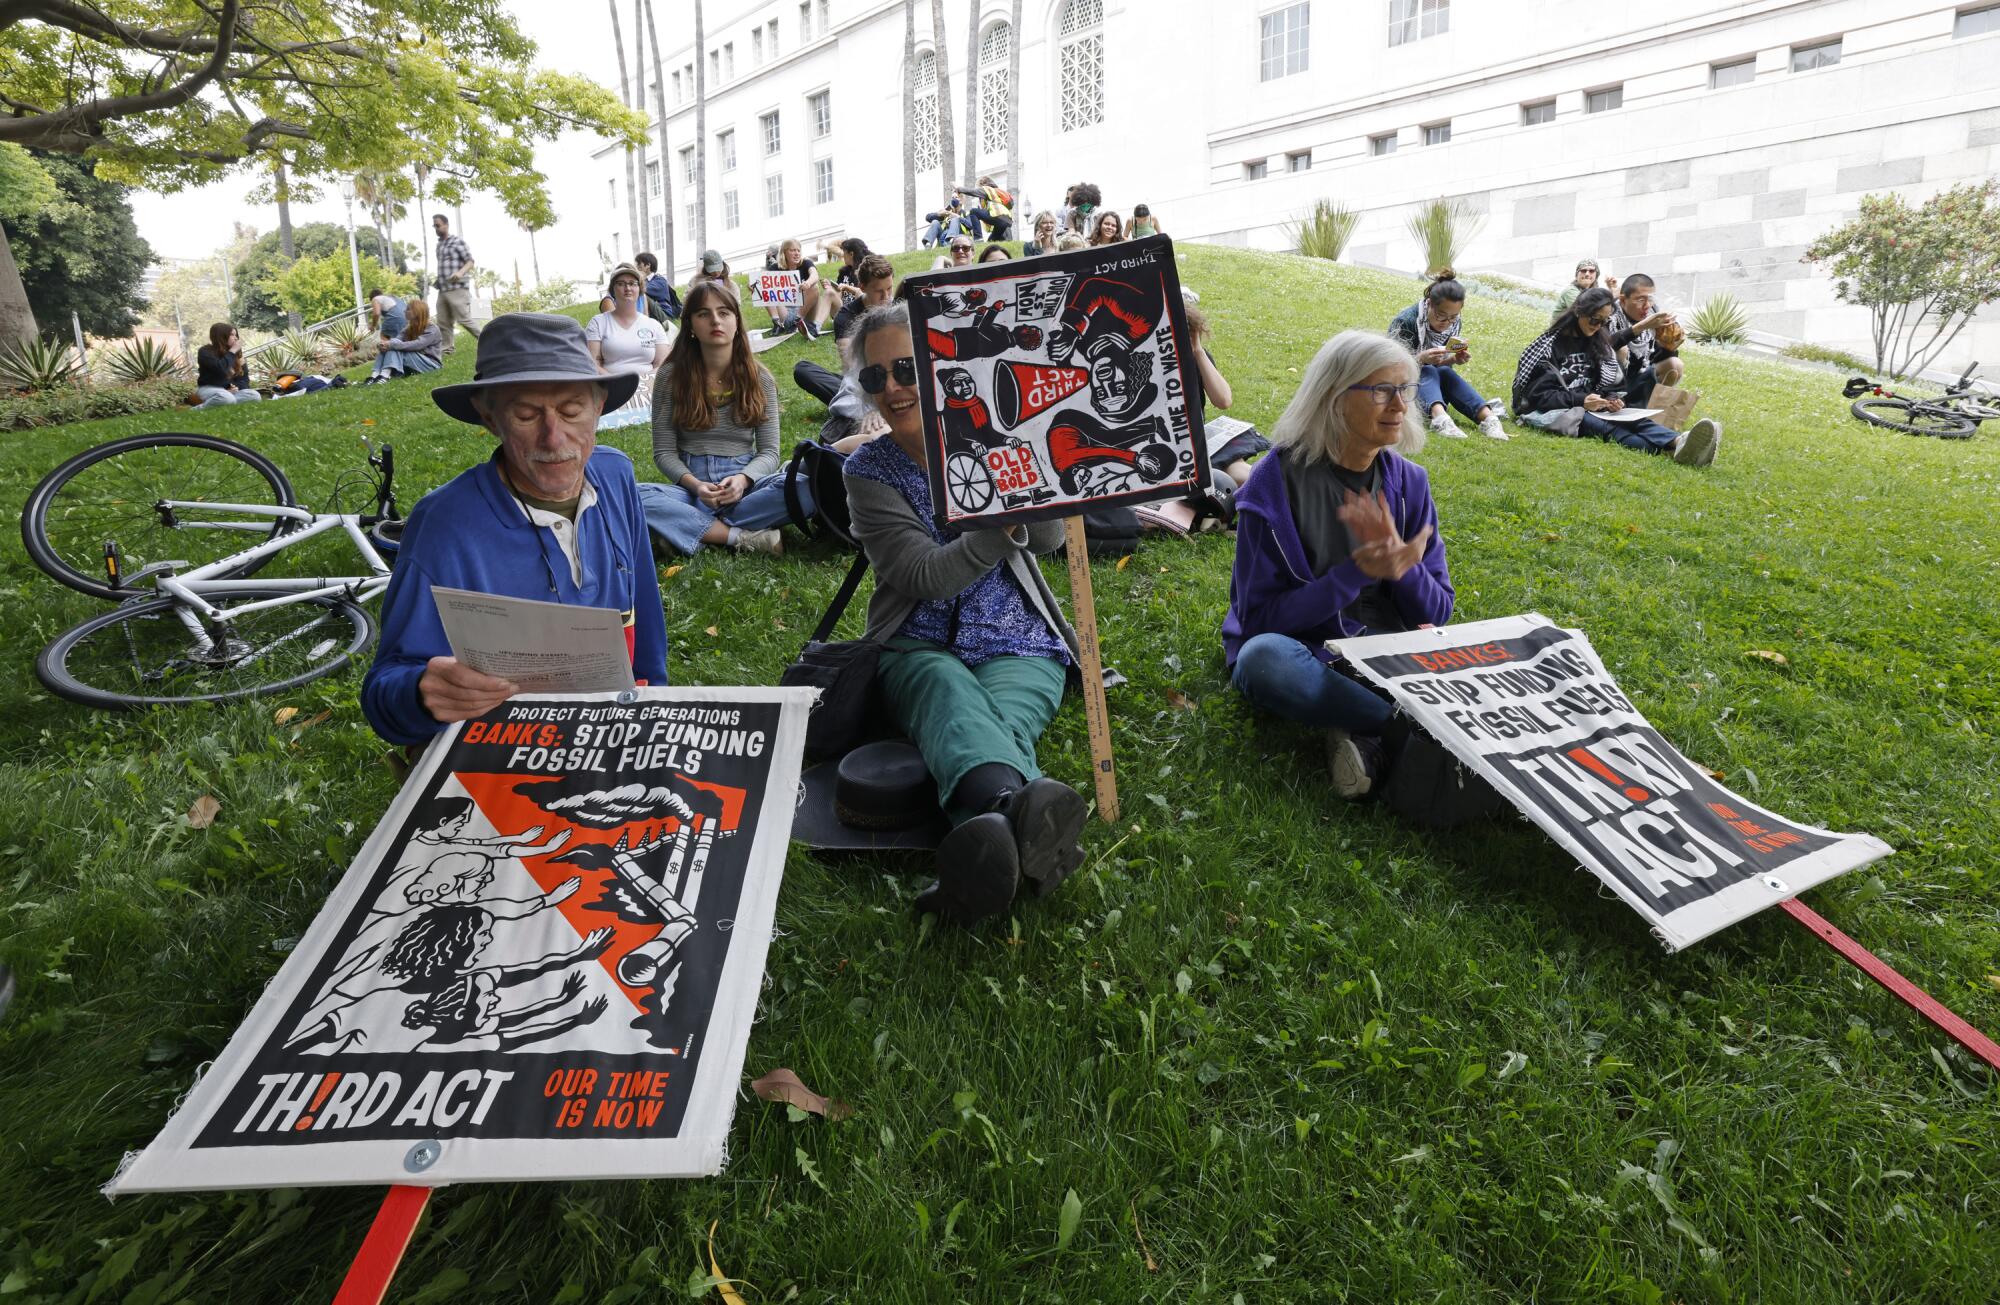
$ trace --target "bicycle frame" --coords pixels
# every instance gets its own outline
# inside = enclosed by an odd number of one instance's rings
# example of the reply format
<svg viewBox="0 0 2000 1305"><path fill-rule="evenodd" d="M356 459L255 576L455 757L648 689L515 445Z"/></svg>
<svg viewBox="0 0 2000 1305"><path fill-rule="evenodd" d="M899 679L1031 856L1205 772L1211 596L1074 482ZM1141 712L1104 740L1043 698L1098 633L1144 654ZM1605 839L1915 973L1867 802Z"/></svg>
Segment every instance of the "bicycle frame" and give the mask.
<svg viewBox="0 0 2000 1305"><path fill-rule="evenodd" d="M303 508L272 505L163 501L158 505L170 511L203 509L298 522L302 527L179 575L148 569L132 578L136 580L151 574L156 589L212 621L226 621L230 616L334 596L362 602L377 596L389 583L390 569L362 528L362 514L319 514ZM344 531L372 572L367 576L229 579L220 575L337 529ZM206 600L207 594L223 599L233 592L276 590L284 596L220 608ZM259 523L245 522L182 522L179 528L260 531L268 528Z"/></svg>

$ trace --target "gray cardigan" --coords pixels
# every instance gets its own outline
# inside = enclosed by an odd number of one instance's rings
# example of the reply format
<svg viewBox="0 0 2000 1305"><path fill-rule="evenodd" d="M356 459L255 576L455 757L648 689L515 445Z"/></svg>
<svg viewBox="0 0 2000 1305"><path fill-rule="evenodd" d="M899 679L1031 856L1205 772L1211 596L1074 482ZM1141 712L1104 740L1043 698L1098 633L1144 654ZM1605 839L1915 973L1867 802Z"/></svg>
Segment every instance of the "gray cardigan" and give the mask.
<svg viewBox="0 0 2000 1305"><path fill-rule="evenodd" d="M775 381L768 369L758 368L764 399L764 418L755 429L738 423L733 399L714 414L714 425L700 431L682 431L674 420L671 369L664 365L657 370L652 408L652 429L655 463L672 484L691 474L684 456L699 454L733 456L754 455L741 472L754 483L778 471L780 411Z"/></svg>
<svg viewBox="0 0 2000 1305"><path fill-rule="evenodd" d="M1050 553L1062 546L1065 531L1060 521L1012 527L970 530L948 544L938 544L909 500L891 486L862 476L844 476L852 528L876 572L876 584L869 603L865 640L884 643L895 636L921 600L954 598L1003 562L1010 568L1034 610L1066 643L1074 665L1082 664L1077 638L1033 556Z"/></svg>

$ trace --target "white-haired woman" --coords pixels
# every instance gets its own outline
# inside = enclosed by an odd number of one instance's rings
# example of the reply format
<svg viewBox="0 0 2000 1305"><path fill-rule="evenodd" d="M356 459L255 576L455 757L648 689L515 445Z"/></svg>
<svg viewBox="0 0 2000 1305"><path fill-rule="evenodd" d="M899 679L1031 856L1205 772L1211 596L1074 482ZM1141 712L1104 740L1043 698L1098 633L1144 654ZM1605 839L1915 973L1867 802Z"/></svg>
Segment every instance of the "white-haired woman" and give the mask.
<svg viewBox="0 0 2000 1305"><path fill-rule="evenodd" d="M1381 335L1351 330L1331 338L1317 353L1272 434L1273 452L1261 460L1235 498L1238 528L1230 607L1221 632L1233 685L1254 707L1328 732L1334 787L1345 798L1369 794L1382 770L1381 735L1391 716L1390 704L1358 680L1324 646L1328 639L1406 630L1449 622L1455 596L1426 473L1407 458L1423 446L1424 430L1417 413L1418 363L1405 346Z"/></svg>

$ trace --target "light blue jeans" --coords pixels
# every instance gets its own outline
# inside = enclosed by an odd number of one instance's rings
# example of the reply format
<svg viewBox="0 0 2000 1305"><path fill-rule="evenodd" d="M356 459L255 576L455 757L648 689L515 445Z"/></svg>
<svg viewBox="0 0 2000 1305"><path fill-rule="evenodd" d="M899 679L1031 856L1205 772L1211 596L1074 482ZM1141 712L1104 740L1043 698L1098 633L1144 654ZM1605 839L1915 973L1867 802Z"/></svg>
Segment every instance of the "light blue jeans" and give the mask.
<svg viewBox="0 0 2000 1305"><path fill-rule="evenodd" d="M263 397L255 388L245 388L233 391L222 387L202 386L197 388L197 395L204 400L198 407L225 406L233 404L259 401Z"/></svg>
<svg viewBox="0 0 2000 1305"><path fill-rule="evenodd" d="M376 357L373 375L394 377L407 374L437 371L441 369L441 361L419 351L407 350L384 350Z"/></svg>
<svg viewBox="0 0 2000 1305"><path fill-rule="evenodd" d="M678 484L643 482L638 485L643 510L649 527L684 555L693 555L703 547L702 536L716 520L748 530L781 526L789 520L781 470L757 480L744 498L718 511L701 502L693 492ZM749 453L738 455L687 455L684 460L690 472L703 481L714 483L741 472L755 456ZM803 510L810 514L813 506L808 484L803 481L797 487Z"/></svg>

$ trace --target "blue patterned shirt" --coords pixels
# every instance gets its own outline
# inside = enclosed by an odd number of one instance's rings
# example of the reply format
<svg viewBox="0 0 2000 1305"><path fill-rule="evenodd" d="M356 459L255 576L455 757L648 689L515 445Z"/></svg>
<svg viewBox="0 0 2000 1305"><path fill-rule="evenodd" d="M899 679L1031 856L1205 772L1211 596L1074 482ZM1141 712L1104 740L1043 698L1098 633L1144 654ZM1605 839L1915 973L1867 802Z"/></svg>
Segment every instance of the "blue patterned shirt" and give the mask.
<svg viewBox="0 0 2000 1305"><path fill-rule="evenodd" d="M895 637L928 641L949 647L970 667L1003 655L1052 658L1067 664L1069 652L1062 638L1036 611L1005 563L996 565L954 599L921 599ZM889 486L905 496L933 538L941 545L954 541L960 532L940 528L934 520L927 474L886 434L864 445L847 459L845 471ZM957 615L955 639L952 634L954 607Z"/></svg>

